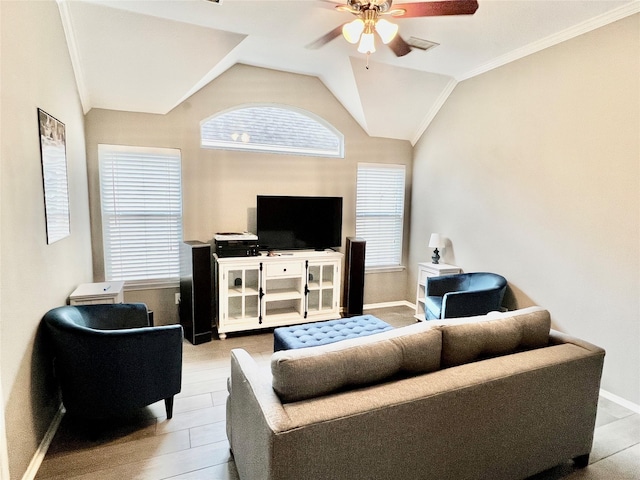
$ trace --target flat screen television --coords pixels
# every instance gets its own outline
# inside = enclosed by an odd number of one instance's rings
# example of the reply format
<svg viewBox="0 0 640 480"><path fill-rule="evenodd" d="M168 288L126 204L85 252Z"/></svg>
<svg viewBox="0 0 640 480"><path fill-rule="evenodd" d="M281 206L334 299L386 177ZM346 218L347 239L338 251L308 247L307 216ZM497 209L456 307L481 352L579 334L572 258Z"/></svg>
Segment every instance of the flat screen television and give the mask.
<svg viewBox="0 0 640 480"><path fill-rule="evenodd" d="M260 250L284 250L307 249L322 250L341 246L342 228L342 211L343 201L342 197L281 196L274 196L258 195L257 200L257 233Z"/></svg>

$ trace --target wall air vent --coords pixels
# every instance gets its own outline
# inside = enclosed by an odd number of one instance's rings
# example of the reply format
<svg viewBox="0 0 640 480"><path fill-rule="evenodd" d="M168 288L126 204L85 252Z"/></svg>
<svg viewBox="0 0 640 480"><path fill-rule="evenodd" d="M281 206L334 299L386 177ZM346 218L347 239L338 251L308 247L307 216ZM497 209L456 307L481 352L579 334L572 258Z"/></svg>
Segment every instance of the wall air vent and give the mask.
<svg viewBox="0 0 640 480"><path fill-rule="evenodd" d="M422 49L420 50L426 51L435 47L439 45L438 43L422 39L415 37L410 37L407 43L413 48Z"/></svg>

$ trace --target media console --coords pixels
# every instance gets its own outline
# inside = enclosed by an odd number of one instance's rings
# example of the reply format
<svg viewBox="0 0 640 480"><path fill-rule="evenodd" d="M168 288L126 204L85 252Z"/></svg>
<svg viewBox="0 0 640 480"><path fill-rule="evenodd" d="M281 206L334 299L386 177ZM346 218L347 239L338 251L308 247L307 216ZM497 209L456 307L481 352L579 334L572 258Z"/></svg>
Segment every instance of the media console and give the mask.
<svg viewBox="0 0 640 480"><path fill-rule="evenodd" d="M264 253L259 256L249 257L219 257L214 253L216 309L215 321L220 339L225 339L228 333L340 318L341 265L343 254L331 250L321 251L281 251L270 257Z"/></svg>

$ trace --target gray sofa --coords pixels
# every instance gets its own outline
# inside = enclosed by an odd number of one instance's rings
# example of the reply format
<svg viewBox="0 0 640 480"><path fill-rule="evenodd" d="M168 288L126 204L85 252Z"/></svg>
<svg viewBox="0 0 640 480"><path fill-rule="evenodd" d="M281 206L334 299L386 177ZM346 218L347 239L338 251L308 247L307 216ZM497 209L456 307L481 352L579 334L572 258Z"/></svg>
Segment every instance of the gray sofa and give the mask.
<svg viewBox="0 0 640 480"><path fill-rule="evenodd" d="M513 312L439 322L424 322L369 336L311 348L275 352L271 361L271 376L242 349L232 350L227 411L227 434L241 480L471 479L520 480L573 458L579 466L586 466L592 443L604 353L603 349L551 329L548 311L534 307Z"/></svg>

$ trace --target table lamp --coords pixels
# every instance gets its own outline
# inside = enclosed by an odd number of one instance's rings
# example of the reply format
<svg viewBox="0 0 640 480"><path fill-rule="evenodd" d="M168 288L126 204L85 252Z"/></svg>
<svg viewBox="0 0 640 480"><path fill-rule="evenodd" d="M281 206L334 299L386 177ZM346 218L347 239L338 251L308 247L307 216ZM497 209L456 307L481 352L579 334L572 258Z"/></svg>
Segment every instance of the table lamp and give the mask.
<svg viewBox="0 0 640 480"><path fill-rule="evenodd" d="M439 254L438 248L444 248L445 246L444 240L438 233L433 233L430 238L428 247L434 248L432 259L432 264L439 264L440 255Z"/></svg>

